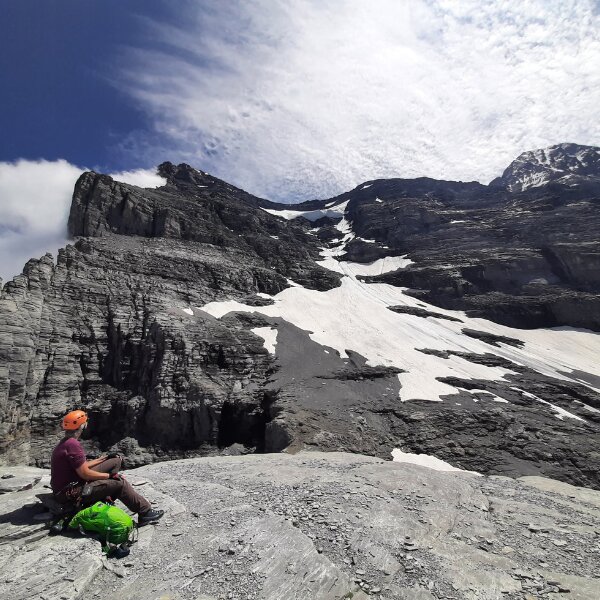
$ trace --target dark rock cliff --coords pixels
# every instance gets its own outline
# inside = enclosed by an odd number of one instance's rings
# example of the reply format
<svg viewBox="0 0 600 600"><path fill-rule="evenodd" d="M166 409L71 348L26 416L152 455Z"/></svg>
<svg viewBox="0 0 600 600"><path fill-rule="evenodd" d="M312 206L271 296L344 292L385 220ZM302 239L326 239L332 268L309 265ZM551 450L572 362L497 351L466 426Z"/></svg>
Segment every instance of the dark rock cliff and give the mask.
<svg viewBox="0 0 600 600"><path fill-rule="evenodd" d="M423 347L422 353L511 370L503 382L455 377L439 377L457 390L452 402L400 401L402 366L372 365L350 348L345 359L314 342L309 333L280 318L266 317L255 312L233 312L219 319L198 308L214 301L236 300L254 308L274 303L271 297L294 285L323 292L340 287L341 275L317 265L322 247L340 248L340 220L326 215L325 208L347 202L343 215L352 232L339 259L366 264L383 257L406 255L414 262L404 269L362 279L409 288L408 293L443 309L455 309L513 327L530 328L566 325L600 331L600 189L594 174L527 188L516 166L511 171L525 189L511 191L507 185L399 179L370 181L334 199L297 204L293 210L315 213L289 220L267 213L291 207L260 199L189 166L164 163L158 168L168 185L144 190L95 173L83 173L75 188L68 226L74 243L61 250L55 263L50 255L28 262L22 274L5 285L0 296L0 462L47 465L50 450L57 440L59 417L75 406L87 409L92 417L87 443L89 451L123 449L132 464L214 452L231 446L257 452L307 447L358 452L387 457L392 448L431 453L469 469L506 474L544 474L575 483L600 487L600 372L570 373L568 380L549 377L495 353L497 348L522 347L520 340L463 327L464 339L477 339L484 349L479 353ZM460 325L462 318L422 307L388 306L396 314ZM530 398L532 393L584 419L560 421L554 413ZM253 329L277 327L277 351L274 357ZM494 394L500 394L508 404L490 404Z"/></svg>
<svg viewBox="0 0 600 600"><path fill-rule="evenodd" d="M118 442L135 461L146 462L155 456L180 455L189 450L238 442L255 447L264 444L263 386L272 362L260 339L242 322L226 325L208 315L192 316L182 309L223 298L253 299L257 293L275 294L288 286L287 277L309 288L324 289L339 285L339 277L314 263L318 252L316 239L295 223L286 223L255 207L257 202L241 202L222 184L187 167L162 167L173 171L168 186L155 190L135 188L94 173L84 173L76 184L68 229L77 242L60 251L56 265L50 256L28 262L21 275L5 285L0 302L0 370L1 423L0 452L5 460L47 464L49 450L56 440L57 420L70 406L85 406L92 416L89 436L104 448Z"/></svg>
<svg viewBox="0 0 600 600"><path fill-rule="evenodd" d="M354 230L359 237L348 244L345 259L366 262L390 253L407 254L415 263L399 272L386 274L374 280L410 288L413 295L441 307L466 311L468 315L484 317L509 326L523 328L550 327L567 325L600 331L600 184L575 186L553 184L516 193L512 193L471 183L442 185L440 181L422 180L377 180L367 189L351 194L348 209ZM363 238L377 243L364 243Z"/></svg>

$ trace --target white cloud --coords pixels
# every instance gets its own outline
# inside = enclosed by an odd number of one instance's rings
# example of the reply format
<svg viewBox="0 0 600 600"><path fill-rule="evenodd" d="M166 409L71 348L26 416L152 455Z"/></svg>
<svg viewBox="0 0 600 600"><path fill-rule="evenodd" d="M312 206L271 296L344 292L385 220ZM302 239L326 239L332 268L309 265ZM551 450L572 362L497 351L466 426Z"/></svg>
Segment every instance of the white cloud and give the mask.
<svg viewBox="0 0 600 600"><path fill-rule="evenodd" d="M426 175L438 178L490 181L522 151L565 141L597 144L600 138L600 17L592 0L498 0L494 2L439 0L420 2L393 0L257 0L232 2L191 2L177 8L180 26L146 22L154 40L161 43L160 50L131 50L126 58L127 69L120 83L148 111L161 138L160 149L141 137L126 143L154 161L184 159L257 194L286 199L333 195L374 177L410 177Z"/></svg>
<svg viewBox="0 0 600 600"><path fill-rule="evenodd" d="M144 188L154 188L162 186L166 184L166 180L158 175L152 169L139 169L135 170L111 173L110 175L114 180Z"/></svg>
<svg viewBox="0 0 600 600"><path fill-rule="evenodd" d="M63 247L67 242L66 224L75 182L84 169L62 160L50 161L39 161L19 160L12 163L0 162L0 278L6 281L22 271L23 266L31 258L39 258L49 251L56 257L58 248ZM113 178L128 183L145 187L156 187L164 184L164 180L150 171L139 170L112 174Z"/></svg>
<svg viewBox="0 0 600 600"><path fill-rule="evenodd" d="M74 183L83 170L63 160L53 161L32 161L20 160L14 163L0 163L0 276L4 281L21 272L24 265L30 258L38 258L51 251L56 257L56 250L66 244L66 224Z"/></svg>

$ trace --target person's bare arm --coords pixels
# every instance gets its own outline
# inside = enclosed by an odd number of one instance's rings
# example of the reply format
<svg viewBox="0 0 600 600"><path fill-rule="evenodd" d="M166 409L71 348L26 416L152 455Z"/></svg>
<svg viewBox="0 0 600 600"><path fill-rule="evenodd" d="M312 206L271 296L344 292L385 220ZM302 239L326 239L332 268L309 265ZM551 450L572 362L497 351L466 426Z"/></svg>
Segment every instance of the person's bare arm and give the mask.
<svg viewBox="0 0 600 600"><path fill-rule="evenodd" d="M77 474L82 480L87 481L105 480L111 478L111 475L108 473L104 473L97 471L95 471L88 466L88 462L86 462L76 469Z"/></svg>
<svg viewBox="0 0 600 600"><path fill-rule="evenodd" d="M107 459L107 455L104 455L100 457L99 458L87 461L86 462L87 466L92 469L99 464L103 462Z"/></svg>

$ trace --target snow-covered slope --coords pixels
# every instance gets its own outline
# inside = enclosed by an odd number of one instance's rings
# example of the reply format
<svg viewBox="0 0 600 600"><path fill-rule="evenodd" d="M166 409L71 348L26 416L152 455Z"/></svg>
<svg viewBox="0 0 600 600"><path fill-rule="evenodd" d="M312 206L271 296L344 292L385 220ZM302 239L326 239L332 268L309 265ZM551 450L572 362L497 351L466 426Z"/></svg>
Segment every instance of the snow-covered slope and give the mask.
<svg viewBox="0 0 600 600"><path fill-rule="evenodd" d="M554 182L567 185L573 185L587 181L600 183L600 148L569 143L564 143L545 148L524 152L514 160L504 172L501 178L497 179L493 182L505 186L510 192L517 192Z"/></svg>
<svg viewBox="0 0 600 600"><path fill-rule="evenodd" d="M509 338L513 343L499 343L492 353L517 365L528 367L547 376L562 380L578 380L563 373L572 372L595 373L600 352L600 336L591 332L568 329L517 330L482 319L469 318L463 312L443 310L407 295L403 289L386 284L370 283L360 277L396 270L411 263L404 257L388 257L366 265L338 260L345 241L336 246L323 250L324 260L319 264L344 275L341 287L322 292L294 285L273 297L274 305L261 307L250 306L236 301L212 302L197 308L219 318L233 311L256 312L269 317L282 319L309 333L310 338L327 350L333 349L342 357L347 357L347 351L354 351L366 358L370 366L392 366L405 370L398 376L401 385L400 400L405 401L420 399L438 401L461 390L457 387L444 382L439 378L455 377L464 380L492 380L510 387L506 376L511 370L498 366L486 366L453 354L447 357L422 352L422 350L446 351L473 354L490 353L489 342L463 334L464 329ZM427 318L388 310L397 306L425 310L440 317ZM272 348L273 344L270 333L264 340ZM577 416L554 410L557 416Z"/></svg>

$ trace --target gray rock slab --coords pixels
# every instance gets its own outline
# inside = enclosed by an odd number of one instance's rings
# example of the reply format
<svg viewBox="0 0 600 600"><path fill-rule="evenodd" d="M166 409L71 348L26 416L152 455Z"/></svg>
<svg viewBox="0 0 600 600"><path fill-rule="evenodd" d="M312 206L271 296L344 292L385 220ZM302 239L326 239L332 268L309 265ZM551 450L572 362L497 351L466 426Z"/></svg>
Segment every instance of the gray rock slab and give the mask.
<svg viewBox="0 0 600 600"><path fill-rule="evenodd" d="M35 496L40 491L34 488L33 489L4 494L0 498L0 544L15 544L20 545L29 543L33 540L47 535L47 523L35 517L46 512L46 510Z"/></svg>
<svg viewBox="0 0 600 600"><path fill-rule="evenodd" d="M53 600L57 599L70 600L81 598L102 567L102 556L100 546L95 540L80 538L50 538L46 537L28 545L20 547L2 546L2 553L8 560L0 569L0 597L15 600L29 600L36 598L43 600Z"/></svg>
<svg viewBox="0 0 600 600"><path fill-rule="evenodd" d="M47 470L25 466L0 466L0 494L30 489L37 485L41 482L43 476L47 474Z"/></svg>
<svg viewBox="0 0 600 600"><path fill-rule="evenodd" d="M539 478L479 477L463 473L444 473L416 465L390 462L355 454L302 452L295 455L277 454L203 458L158 463L127 472L130 480L147 482L137 488L167 514L157 525L143 527L130 555L121 561L103 559L98 543L84 538L48 537L40 525L1 522L0 597L105 598L113 600L330 600L378 598L382 600L458 598L473 600L515 599L560 592L561 597L583 600L597 600L600 519L595 492ZM31 499L32 489L0 496L0 514L10 514ZM30 581L17 575L29 572L37 573ZM75 580L69 575L72 565L79 565Z"/></svg>
<svg viewBox="0 0 600 600"><path fill-rule="evenodd" d="M578 501L592 505L600 510L600 491L574 486L564 482L536 476L520 477L518 480L527 485L543 491L547 491L559 494Z"/></svg>

